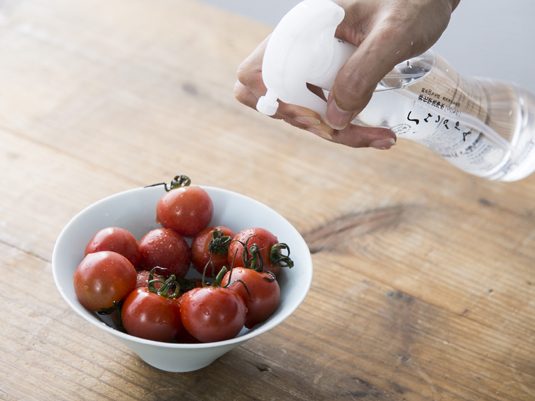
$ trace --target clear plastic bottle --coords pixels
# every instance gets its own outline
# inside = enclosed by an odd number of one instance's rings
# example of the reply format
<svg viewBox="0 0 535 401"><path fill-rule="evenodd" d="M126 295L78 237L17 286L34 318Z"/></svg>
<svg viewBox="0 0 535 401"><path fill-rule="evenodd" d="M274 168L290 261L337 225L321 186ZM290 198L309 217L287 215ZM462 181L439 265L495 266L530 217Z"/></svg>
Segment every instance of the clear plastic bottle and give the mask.
<svg viewBox="0 0 535 401"><path fill-rule="evenodd" d="M389 127L401 138L410 139L426 146L459 168L469 173L494 180L513 181L523 178L535 170L535 99L533 95L510 84L487 79L473 78L467 79L462 77L439 56L428 52L420 56L400 64L383 79L369 104L354 123Z"/></svg>
<svg viewBox="0 0 535 401"><path fill-rule="evenodd" d="M471 174L493 180L512 181L523 178L535 171L535 98L531 93L507 83L486 79L461 77L443 58L431 52L426 53L399 64L382 80L367 106L353 122L359 124L392 128L398 137L421 143L457 167ZM352 45L335 38L333 34L344 16L344 10L331 0L305 0L292 9L276 27L268 42L263 62L263 79L268 91L259 101L256 109L268 115L274 114L278 106L277 99L309 108L324 116L326 103L307 89L308 82L324 89L326 93L331 88L338 71L355 49Z"/></svg>

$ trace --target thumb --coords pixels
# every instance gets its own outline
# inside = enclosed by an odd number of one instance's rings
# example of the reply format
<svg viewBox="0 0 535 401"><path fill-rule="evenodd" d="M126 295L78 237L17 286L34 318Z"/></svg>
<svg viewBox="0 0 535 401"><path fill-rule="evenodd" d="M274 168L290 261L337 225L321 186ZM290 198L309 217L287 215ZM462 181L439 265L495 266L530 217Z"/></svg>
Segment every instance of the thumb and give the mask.
<svg viewBox="0 0 535 401"><path fill-rule="evenodd" d="M395 33L384 30L375 29L365 39L351 56L338 73L329 96L326 115L327 124L334 129L340 130L346 127L356 115L362 111L369 101L377 85L385 75L393 69L395 65L402 61L407 52L400 49L399 37L396 42Z"/></svg>

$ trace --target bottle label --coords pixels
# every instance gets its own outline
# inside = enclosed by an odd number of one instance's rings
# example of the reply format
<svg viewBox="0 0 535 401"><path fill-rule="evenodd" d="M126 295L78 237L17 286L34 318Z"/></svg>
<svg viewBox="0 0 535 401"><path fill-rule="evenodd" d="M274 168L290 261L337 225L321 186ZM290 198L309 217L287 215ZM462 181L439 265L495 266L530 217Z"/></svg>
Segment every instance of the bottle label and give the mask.
<svg viewBox="0 0 535 401"><path fill-rule="evenodd" d="M390 126L395 134L421 143L461 169L476 175L483 176L491 175L505 164L509 150L507 141L503 138L504 132L508 127L492 126L493 122L490 118L489 99L484 87L476 80L465 81L441 58L437 56L434 65L427 74L403 89L405 100L403 121L398 120Z"/></svg>
<svg viewBox="0 0 535 401"><path fill-rule="evenodd" d="M504 160L507 152L507 148L491 140L481 131L464 123L460 113L460 102L456 104L452 102L446 103L443 99L444 95L438 94L430 88L422 87L421 92L414 101L406 114L404 122L392 127L393 132L398 136L414 140L426 146L456 166L468 172L478 175L485 175L499 167Z"/></svg>

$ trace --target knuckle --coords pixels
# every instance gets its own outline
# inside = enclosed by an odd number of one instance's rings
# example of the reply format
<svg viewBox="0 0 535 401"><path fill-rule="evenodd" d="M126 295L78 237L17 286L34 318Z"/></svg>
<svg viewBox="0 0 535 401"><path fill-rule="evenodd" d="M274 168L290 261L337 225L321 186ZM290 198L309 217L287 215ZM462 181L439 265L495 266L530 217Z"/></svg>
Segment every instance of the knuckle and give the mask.
<svg viewBox="0 0 535 401"><path fill-rule="evenodd" d="M252 106L253 101L252 103L250 93L238 80L234 86L233 93L235 98L241 103L250 106Z"/></svg>
<svg viewBox="0 0 535 401"><path fill-rule="evenodd" d="M238 81L245 85L249 72L249 70L246 65L243 65L246 63L243 63L238 66L236 73L236 74Z"/></svg>
<svg viewBox="0 0 535 401"><path fill-rule="evenodd" d="M243 85L248 86L255 82L257 76L261 73L260 69L256 68L252 66L245 60L238 68L236 73L238 79Z"/></svg>
<svg viewBox="0 0 535 401"><path fill-rule="evenodd" d="M358 96L357 91L353 90L347 86L343 85L334 89L333 94L337 106L343 110L348 111L352 111L356 109L358 104Z"/></svg>
<svg viewBox="0 0 535 401"><path fill-rule="evenodd" d="M366 79L355 79L356 73L350 74L343 72L333 91L333 95L337 105L344 110L349 111L359 111L371 98L374 88L370 88L365 85Z"/></svg>

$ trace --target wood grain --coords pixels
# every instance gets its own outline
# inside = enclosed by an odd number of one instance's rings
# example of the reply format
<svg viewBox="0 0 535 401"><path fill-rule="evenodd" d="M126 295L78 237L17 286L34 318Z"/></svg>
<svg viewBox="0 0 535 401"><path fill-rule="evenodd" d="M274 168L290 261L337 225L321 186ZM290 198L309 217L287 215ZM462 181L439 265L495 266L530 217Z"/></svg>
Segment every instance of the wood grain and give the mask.
<svg viewBox="0 0 535 401"><path fill-rule="evenodd" d="M511 184L489 182L463 174L416 144L399 142L390 152L343 148L258 114L234 101L232 91L237 65L269 31L266 27L194 1L92 0L10 0L0 2L0 257L2 272L0 279L0 400L265 400L526 401L535 399L535 276L535 177ZM285 215L304 235L313 253L315 275L310 294L297 312L276 329L231 352L200 372L173 374L150 368L117 342L102 335L71 312L54 287L50 267L51 251L59 231L78 210L111 193L168 179L179 172L188 174L198 183L221 186L254 197Z"/></svg>

